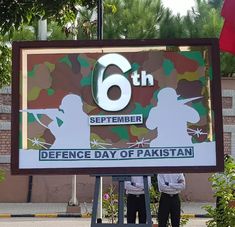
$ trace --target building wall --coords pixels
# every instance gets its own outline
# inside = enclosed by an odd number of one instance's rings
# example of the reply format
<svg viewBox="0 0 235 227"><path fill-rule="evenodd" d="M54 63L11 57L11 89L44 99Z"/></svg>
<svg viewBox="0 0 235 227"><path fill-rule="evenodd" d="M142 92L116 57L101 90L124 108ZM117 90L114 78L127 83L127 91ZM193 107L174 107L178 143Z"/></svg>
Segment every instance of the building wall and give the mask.
<svg viewBox="0 0 235 227"><path fill-rule="evenodd" d="M235 156L235 79L231 80L232 79L223 79L222 87L223 107L223 118L224 136L225 152L227 153L231 153L234 158Z"/></svg>
<svg viewBox="0 0 235 227"><path fill-rule="evenodd" d="M0 185L0 202L26 202L28 195L29 176L26 175L14 176L10 174L10 164L11 136L10 138L11 130L10 126L11 98L11 91L10 87L0 89L0 168L5 170L6 178ZM71 187L72 175L67 176L65 175L33 175L33 183L31 201L34 202L68 202L71 197L72 185ZM225 146L224 151L227 153L231 153L235 158L235 79L230 78L222 78L222 92L224 135L224 144ZM210 182L208 182L208 177L212 174L208 173L192 173L186 175L187 189L182 193L183 199L190 201L212 201L214 200ZM94 177L87 175L79 175L77 178L77 197L79 202L91 202L93 198L94 186ZM104 177L103 182L104 188L107 188L111 182L111 177Z"/></svg>

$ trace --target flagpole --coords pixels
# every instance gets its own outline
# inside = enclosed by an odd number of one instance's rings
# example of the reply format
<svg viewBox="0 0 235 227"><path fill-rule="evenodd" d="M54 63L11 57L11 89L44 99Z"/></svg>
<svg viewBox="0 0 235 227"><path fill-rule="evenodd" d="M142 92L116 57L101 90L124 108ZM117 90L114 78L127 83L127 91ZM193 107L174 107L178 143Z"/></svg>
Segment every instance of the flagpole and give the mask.
<svg viewBox="0 0 235 227"><path fill-rule="evenodd" d="M102 0L97 0L97 40L102 40L103 38L103 5ZM101 176L100 177L99 195L98 198L97 217L97 223L102 223L102 198L103 184L103 180Z"/></svg>
<svg viewBox="0 0 235 227"><path fill-rule="evenodd" d="M97 0L97 38L98 40L102 40L103 38L103 7L102 0Z"/></svg>

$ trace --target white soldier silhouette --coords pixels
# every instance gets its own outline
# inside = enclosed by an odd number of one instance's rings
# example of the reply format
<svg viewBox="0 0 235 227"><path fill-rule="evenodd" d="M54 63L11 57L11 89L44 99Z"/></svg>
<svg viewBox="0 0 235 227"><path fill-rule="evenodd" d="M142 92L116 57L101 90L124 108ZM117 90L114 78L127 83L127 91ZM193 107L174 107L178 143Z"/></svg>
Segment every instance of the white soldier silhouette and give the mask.
<svg viewBox="0 0 235 227"><path fill-rule="evenodd" d="M193 123L197 123L200 119L199 113L191 107L184 104L190 101L201 98L202 97L198 97L182 100L178 100L179 94L178 96L174 88L167 87L160 90L158 94L158 101L157 106L152 108L149 113L146 123L148 129L152 130L157 128L157 137L149 143L151 147L158 146L181 146L188 145L192 144L191 136L187 132L187 122Z"/></svg>
<svg viewBox="0 0 235 227"><path fill-rule="evenodd" d="M62 100L61 104L58 109L27 109L22 111L28 112L33 114L38 123L44 127L48 128L55 137L54 143L51 145L50 149L67 149L86 148L90 148L90 128L88 122L88 115L82 110L83 104L81 99L79 95L72 94L67 94ZM47 126L41 122L37 115L40 114L44 114L48 116L52 121Z"/></svg>

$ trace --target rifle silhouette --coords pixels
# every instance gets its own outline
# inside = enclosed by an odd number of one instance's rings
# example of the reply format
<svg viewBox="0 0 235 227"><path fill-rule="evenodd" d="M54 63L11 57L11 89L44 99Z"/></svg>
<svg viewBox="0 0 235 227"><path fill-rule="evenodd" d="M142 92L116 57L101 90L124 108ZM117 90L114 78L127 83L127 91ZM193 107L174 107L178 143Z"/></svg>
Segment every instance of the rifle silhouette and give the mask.
<svg viewBox="0 0 235 227"><path fill-rule="evenodd" d="M202 96L198 97L196 97L185 99L181 99L177 101L181 103L183 104L187 104L186 103L199 99L204 97Z"/></svg>
<svg viewBox="0 0 235 227"><path fill-rule="evenodd" d="M49 108L45 109L24 109L19 111L21 112L25 112L33 114L33 115L38 123L44 127L48 128L48 126L47 126L41 122L38 116L39 115L46 115L53 120L55 120L58 116L60 113L60 111L63 112L62 110L55 108Z"/></svg>

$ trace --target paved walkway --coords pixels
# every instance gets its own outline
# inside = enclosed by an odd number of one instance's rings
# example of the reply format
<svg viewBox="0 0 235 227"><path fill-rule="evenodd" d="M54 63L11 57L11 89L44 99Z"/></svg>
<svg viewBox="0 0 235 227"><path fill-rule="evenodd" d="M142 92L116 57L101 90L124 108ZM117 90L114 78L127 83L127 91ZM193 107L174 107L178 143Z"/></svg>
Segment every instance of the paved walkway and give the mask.
<svg viewBox="0 0 235 227"><path fill-rule="evenodd" d="M37 214L41 213L42 214L65 213L67 212L67 203L0 203L0 214ZM188 202L183 202L182 204L182 208L183 214L194 214L205 215L206 211L202 208L205 205L210 205L215 206L215 204L213 203ZM82 214L91 213L92 209L92 204L88 203L81 203L80 205Z"/></svg>
<svg viewBox="0 0 235 227"><path fill-rule="evenodd" d="M91 218L76 218L67 216L66 218L58 218L57 214L66 214L67 208L67 203L0 203L0 226L3 227L58 227L90 227L91 222ZM182 206L183 214L193 215L205 215L206 211L202 207L205 205L215 205L212 203L196 203L190 202L184 203L183 201ZM206 227L206 222L210 219L203 217L205 218L190 218L189 221L185 227ZM82 214L91 213L92 208L91 204L84 203L80 205ZM9 215L22 215L22 217L9 218L8 214ZM38 216L30 218L30 215L35 215L33 214L38 214ZM42 216L44 218L38 218ZM105 223L108 220L104 220Z"/></svg>
<svg viewBox="0 0 235 227"><path fill-rule="evenodd" d="M76 218L78 219L70 218L72 219L64 218L59 218L61 219L53 218L49 219L41 218L42 219L36 218L20 218L22 219L16 218L10 219L0 219L0 226L3 227L54 227L90 227L91 223L90 219L86 218ZM183 227L206 227L206 221L209 219L201 218L198 218L194 219L190 219L189 222Z"/></svg>

